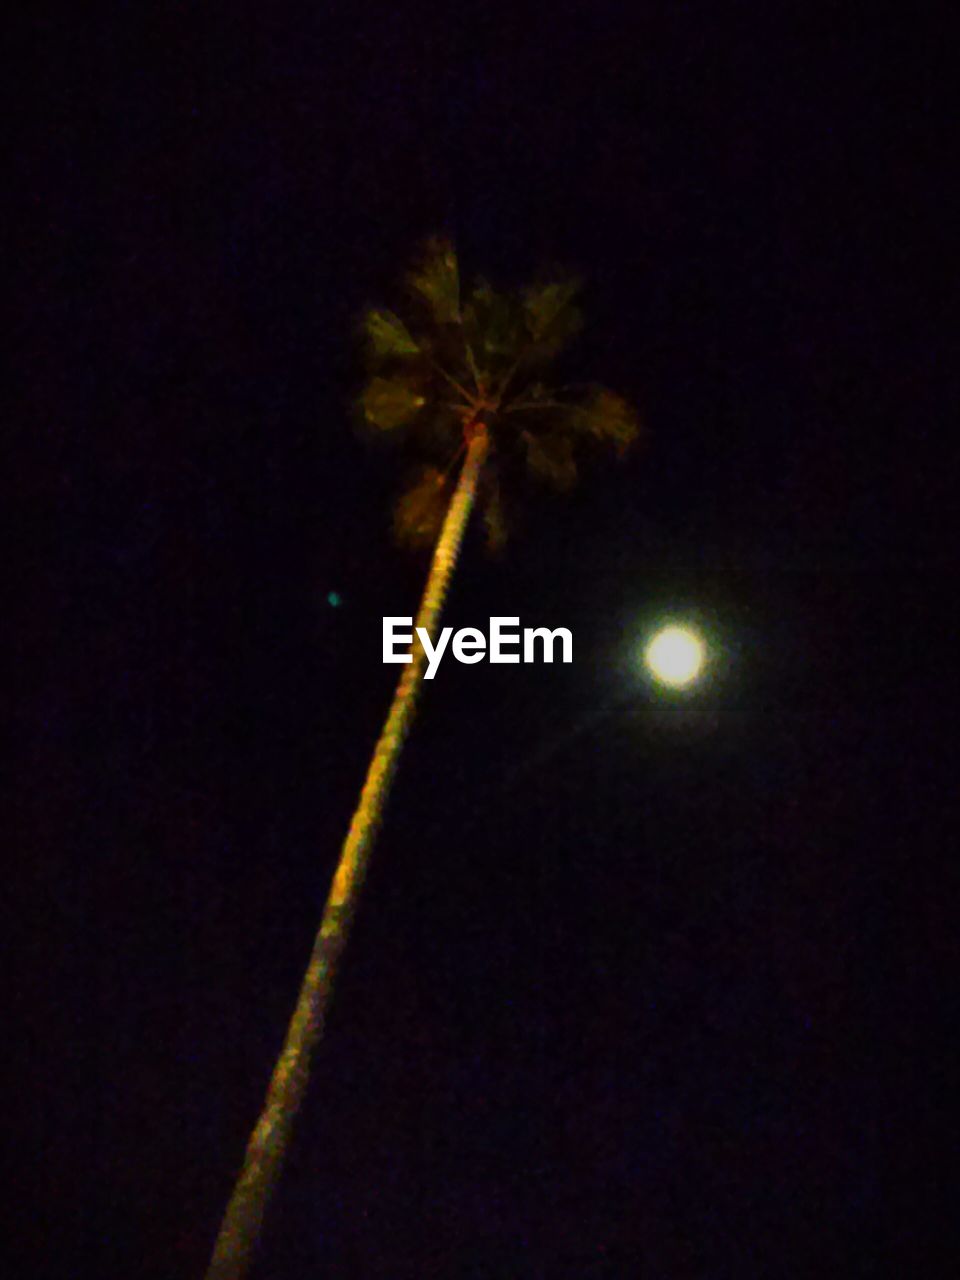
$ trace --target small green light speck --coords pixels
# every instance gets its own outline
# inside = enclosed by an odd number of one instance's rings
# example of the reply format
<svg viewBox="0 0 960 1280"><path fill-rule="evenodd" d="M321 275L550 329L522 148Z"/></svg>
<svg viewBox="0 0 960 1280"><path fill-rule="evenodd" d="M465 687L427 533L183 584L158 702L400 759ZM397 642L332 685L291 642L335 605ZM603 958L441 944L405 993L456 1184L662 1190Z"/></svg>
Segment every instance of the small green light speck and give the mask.
<svg viewBox="0 0 960 1280"><path fill-rule="evenodd" d="M327 601L330 606L335 608L341 605L342 599L339 593L335 591L330 591L327 596Z"/></svg>

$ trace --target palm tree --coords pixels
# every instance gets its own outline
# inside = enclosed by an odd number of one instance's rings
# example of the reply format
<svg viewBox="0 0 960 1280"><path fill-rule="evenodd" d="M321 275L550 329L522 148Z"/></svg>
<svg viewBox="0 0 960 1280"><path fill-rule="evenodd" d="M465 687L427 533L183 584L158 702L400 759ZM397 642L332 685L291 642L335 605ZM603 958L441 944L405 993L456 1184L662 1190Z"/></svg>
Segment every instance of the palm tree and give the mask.
<svg viewBox="0 0 960 1280"><path fill-rule="evenodd" d="M617 394L587 383L550 390L537 378L578 330L582 319L573 301L580 284L573 278L550 281L508 296L480 279L463 302L457 257L451 242L436 236L427 240L415 268L407 276L408 324L393 311L370 307L361 317L369 374L355 407L368 428L402 439L418 455L418 467L395 510L395 531L402 544L434 546L432 561L415 625L433 638L470 515L478 499L482 505L489 547L498 547L505 537L504 494L518 470L525 469L563 490L577 478L577 457L584 446L610 444L622 453L638 433L635 415ZM423 646L415 638L411 663L404 667L344 844L295 1010L214 1249L206 1280L239 1280L249 1269L267 1203L281 1168L293 1123L306 1089L312 1052L323 1030L337 965L346 941L399 756L412 721L426 663Z"/></svg>

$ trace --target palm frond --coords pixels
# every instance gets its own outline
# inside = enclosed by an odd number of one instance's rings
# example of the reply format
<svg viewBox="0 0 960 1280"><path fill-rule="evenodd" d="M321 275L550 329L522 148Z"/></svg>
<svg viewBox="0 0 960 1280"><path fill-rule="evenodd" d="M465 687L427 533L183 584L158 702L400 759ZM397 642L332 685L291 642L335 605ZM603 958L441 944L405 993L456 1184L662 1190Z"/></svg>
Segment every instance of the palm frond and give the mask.
<svg viewBox="0 0 960 1280"><path fill-rule="evenodd" d="M521 435L521 440L524 445L527 465L533 475L553 488L565 492L574 487L578 478L578 471L574 455L574 443L570 436L559 432L536 434L525 430Z"/></svg>
<svg viewBox="0 0 960 1280"><path fill-rule="evenodd" d="M487 281L481 278L477 282L464 309L463 321L466 340L482 364L487 367L516 359L522 351L526 338L522 313L515 299L493 289Z"/></svg>
<svg viewBox="0 0 960 1280"><path fill-rule="evenodd" d="M440 325L460 323L460 295L458 262L455 248L451 242L443 237L433 236L426 241L418 264L407 276L408 285L415 295L425 303L434 321Z"/></svg>
<svg viewBox="0 0 960 1280"><path fill-rule="evenodd" d="M398 376L389 378L379 377L372 378L362 393L361 402L365 419L368 424L383 430L392 430L411 421L427 401L418 384L410 380Z"/></svg>
<svg viewBox="0 0 960 1280"><path fill-rule="evenodd" d="M582 314L572 301L581 288L579 280L571 278L565 281L551 283L530 288L523 292L523 309L526 328L530 338L538 354L548 358L557 354L583 327Z"/></svg>
<svg viewBox="0 0 960 1280"><path fill-rule="evenodd" d="M434 545L441 530L449 499L447 476L434 466L426 466L421 468L398 499L394 507L393 528L396 541L402 546L412 549L419 549Z"/></svg>
<svg viewBox="0 0 960 1280"><path fill-rule="evenodd" d="M586 402L574 410L574 422L580 431L603 443L611 443L621 456L640 433L639 420L637 414L624 398L605 388L599 387L592 390Z"/></svg>
<svg viewBox="0 0 960 1280"><path fill-rule="evenodd" d="M421 354L421 349L403 322L395 313L383 308L372 308L365 313L363 324L370 351L375 356L383 359L412 357Z"/></svg>

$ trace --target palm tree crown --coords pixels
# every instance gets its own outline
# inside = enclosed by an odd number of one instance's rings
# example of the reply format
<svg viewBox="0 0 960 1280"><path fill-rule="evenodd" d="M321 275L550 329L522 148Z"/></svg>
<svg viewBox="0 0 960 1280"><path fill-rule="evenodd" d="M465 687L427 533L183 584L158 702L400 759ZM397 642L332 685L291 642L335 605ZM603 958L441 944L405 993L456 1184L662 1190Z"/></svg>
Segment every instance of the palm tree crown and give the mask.
<svg viewBox="0 0 960 1280"><path fill-rule="evenodd" d="M480 278L462 301L457 253L450 241L435 235L426 241L416 265L406 276L408 319L380 306L365 310L360 327L365 340L368 376L356 406L367 427L404 438L420 461L396 506L393 525L399 542L413 546L434 545L456 480L456 465L464 445L464 428L482 422L491 438L478 496L491 548L505 539L504 482L524 471L560 490L570 489L577 479L579 453L590 446L609 444L621 455L639 433L636 415L623 398L597 384L578 384L551 389L541 380L547 367L582 327L582 315L575 303L581 282L573 276L509 293L498 292Z"/></svg>

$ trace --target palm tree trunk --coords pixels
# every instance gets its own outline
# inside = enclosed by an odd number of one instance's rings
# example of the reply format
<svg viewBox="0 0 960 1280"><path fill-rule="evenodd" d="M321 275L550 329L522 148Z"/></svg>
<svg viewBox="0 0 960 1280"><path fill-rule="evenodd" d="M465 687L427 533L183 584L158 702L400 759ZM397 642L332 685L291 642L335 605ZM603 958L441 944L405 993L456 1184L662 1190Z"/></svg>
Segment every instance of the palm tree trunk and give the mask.
<svg viewBox="0 0 960 1280"><path fill-rule="evenodd" d="M277 1181L294 1121L306 1089L312 1052L322 1033L338 960L345 944L399 755L411 724L426 662L424 650L414 632L413 661L405 666L373 756L341 854L293 1017L270 1083L261 1115L250 1139L242 1169L222 1222L205 1280L242 1280L250 1266L267 1203ZM435 550L416 624L433 637L476 495L479 477L490 445L485 427L470 423L466 457Z"/></svg>

